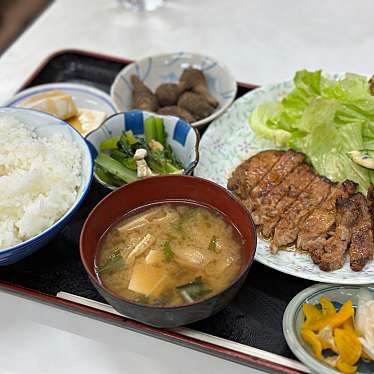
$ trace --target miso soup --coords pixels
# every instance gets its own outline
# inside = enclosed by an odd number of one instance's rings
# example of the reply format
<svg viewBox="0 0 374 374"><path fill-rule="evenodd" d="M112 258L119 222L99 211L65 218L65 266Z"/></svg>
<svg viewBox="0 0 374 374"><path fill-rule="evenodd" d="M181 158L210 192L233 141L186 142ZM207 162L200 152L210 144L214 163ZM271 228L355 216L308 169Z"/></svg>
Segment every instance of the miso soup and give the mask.
<svg viewBox="0 0 374 374"><path fill-rule="evenodd" d="M96 258L96 272L103 285L117 295L136 302L157 305L174 306L189 303L215 295L228 286L239 273L242 265L242 240L236 229L219 214L206 208L197 205L180 203L168 203L153 206L136 214L127 216L107 231L100 243Z"/></svg>

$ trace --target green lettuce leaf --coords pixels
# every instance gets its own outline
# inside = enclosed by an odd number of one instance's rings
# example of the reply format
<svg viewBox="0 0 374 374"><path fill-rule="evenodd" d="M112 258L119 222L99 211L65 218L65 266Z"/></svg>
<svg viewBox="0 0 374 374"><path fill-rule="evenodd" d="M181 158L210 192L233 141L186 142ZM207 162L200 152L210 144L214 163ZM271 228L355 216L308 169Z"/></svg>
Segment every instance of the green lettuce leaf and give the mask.
<svg viewBox="0 0 374 374"><path fill-rule="evenodd" d="M317 171L334 181L343 181L347 178L359 183L361 191L366 192L369 185L374 178L374 172L355 164L351 159L348 152L363 149L374 150L374 98L370 93L367 78L356 74L348 74L343 78L339 80L325 78L321 75L321 71L311 72L303 70L296 73L294 80L294 89L279 102L261 104L254 110L249 119L250 126L258 137L273 141L276 145L285 148L291 148L305 153Z"/></svg>

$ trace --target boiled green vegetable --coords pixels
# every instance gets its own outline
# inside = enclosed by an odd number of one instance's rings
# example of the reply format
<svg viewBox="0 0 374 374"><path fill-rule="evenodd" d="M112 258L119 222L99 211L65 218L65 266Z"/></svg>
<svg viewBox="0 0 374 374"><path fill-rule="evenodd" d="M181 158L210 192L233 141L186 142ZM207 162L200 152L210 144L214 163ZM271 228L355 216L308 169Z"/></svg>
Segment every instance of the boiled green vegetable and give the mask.
<svg viewBox="0 0 374 374"><path fill-rule="evenodd" d="M117 144L121 137L122 136L114 136L114 137L104 140L100 145L100 150L103 151L108 150L112 150L117 148Z"/></svg>
<svg viewBox="0 0 374 374"><path fill-rule="evenodd" d="M145 140L147 144L153 139L157 140L156 137L156 122L154 117L148 117L144 122L144 130Z"/></svg>
<svg viewBox="0 0 374 374"><path fill-rule="evenodd" d="M160 118L155 118L155 135L156 135L155 139L163 145L165 145L166 136L164 127L163 120Z"/></svg>
<svg viewBox="0 0 374 374"><path fill-rule="evenodd" d="M134 181L138 179L136 172L126 168L121 163L114 159L104 153L100 153L95 161L97 165L101 166L102 168L106 170L110 173L124 181L124 182L129 183Z"/></svg>
<svg viewBox="0 0 374 374"><path fill-rule="evenodd" d="M113 186L117 186L137 180L137 165L134 156L137 149L145 149L147 152L146 162L154 174L182 173L183 166L174 153L170 145L166 143L167 134L166 136L163 119L155 117L149 117L144 122L144 138L135 136L131 130L125 132L120 135L104 140L100 145L100 152L95 161L96 165L95 170L97 176L104 182ZM158 149L153 149L148 145L152 141L156 141L160 144Z"/></svg>

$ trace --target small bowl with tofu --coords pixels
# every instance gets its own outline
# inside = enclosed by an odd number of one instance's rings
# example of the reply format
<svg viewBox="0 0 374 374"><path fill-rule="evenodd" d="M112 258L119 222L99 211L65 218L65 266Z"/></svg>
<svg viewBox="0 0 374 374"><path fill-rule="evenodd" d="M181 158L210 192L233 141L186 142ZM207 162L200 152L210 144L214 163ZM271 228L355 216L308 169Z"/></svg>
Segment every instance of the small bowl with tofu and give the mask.
<svg viewBox="0 0 374 374"><path fill-rule="evenodd" d="M98 291L114 308L125 316L156 327L171 328L188 324L211 316L226 306L239 290L246 278L254 258L256 243L255 228L248 210L231 194L224 188L208 180L189 176L167 175L144 179L125 185L106 196L93 210L85 222L80 239L81 260L91 281Z"/></svg>
<svg viewBox="0 0 374 374"><path fill-rule="evenodd" d="M95 163L94 178L100 185L107 189L113 190L125 184L147 177L166 174L191 174L198 162L199 156L199 133L190 125L177 117L156 115L142 111L131 111L112 115L106 119L101 126L87 135L86 140L90 148Z"/></svg>
<svg viewBox="0 0 374 374"><path fill-rule="evenodd" d="M5 103L5 106L12 107L20 107L39 111L47 113L67 122L79 132L82 136L86 136L90 132L99 127L106 118L118 111L114 103L108 94L102 91L93 87L75 83L67 83L52 83L35 86L21 91Z"/></svg>

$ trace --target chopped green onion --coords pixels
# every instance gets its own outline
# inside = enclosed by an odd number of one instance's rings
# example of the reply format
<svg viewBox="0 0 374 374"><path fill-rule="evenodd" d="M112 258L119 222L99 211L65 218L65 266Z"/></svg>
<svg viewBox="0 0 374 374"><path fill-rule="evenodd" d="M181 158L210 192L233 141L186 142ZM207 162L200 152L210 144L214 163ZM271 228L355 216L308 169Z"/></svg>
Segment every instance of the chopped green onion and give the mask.
<svg viewBox="0 0 374 374"><path fill-rule="evenodd" d="M104 264L96 267L96 272L100 275L106 273L108 273L121 268L124 267L125 263L121 254L120 250L116 249L115 249L112 254L108 257Z"/></svg>
<svg viewBox="0 0 374 374"><path fill-rule="evenodd" d="M213 235L210 241L208 248L209 250L217 253L217 237L214 235Z"/></svg>
<svg viewBox="0 0 374 374"><path fill-rule="evenodd" d="M163 248L164 256L165 256L165 260L166 262L170 262L174 257L174 253L171 248L170 243L169 241L165 241Z"/></svg>

